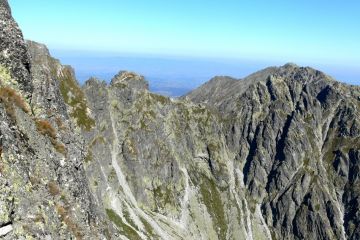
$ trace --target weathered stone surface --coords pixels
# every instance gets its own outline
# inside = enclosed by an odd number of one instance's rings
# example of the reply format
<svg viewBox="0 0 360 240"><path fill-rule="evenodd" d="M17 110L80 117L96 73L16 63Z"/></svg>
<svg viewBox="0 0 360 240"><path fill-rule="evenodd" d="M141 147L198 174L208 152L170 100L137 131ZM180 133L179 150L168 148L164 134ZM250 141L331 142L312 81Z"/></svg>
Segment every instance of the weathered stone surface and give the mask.
<svg viewBox="0 0 360 240"><path fill-rule="evenodd" d="M15 81L9 82L7 80L6 84L11 86L17 88L22 91L26 98L30 96L33 88L30 79L30 62L27 50L26 45L22 37L22 33L17 24L13 19L11 15L11 11L7 2L7 0L2 0L0 3L0 40L1 38L0 47L0 72L8 72L11 77ZM3 85L5 80L3 79Z"/></svg>
<svg viewBox="0 0 360 240"><path fill-rule="evenodd" d="M217 109L226 123L224 130L229 148L236 154L235 161L239 163L244 174L245 184L250 194L249 201L254 201L261 205L262 213L274 238L281 239L357 239L359 224L356 218L358 210L353 206L358 206L359 190L349 176L358 172L360 141L359 128L360 88L339 83L319 71L289 64L282 67L267 69L256 74L260 79L254 80L251 76L231 85L231 89L235 94L227 95L229 88L221 89L221 83L204 85L199 92L206 93L203 88L212 88L216 95L209 93L199 98L196 93L191 93L186 97L196 102L209 102L213 106L215 96ZM251 85L245 84L250 79Z"/></svg>
<svg viewBox="0 0 360 240"><path fill-rule="evenodd" d="M95 79L88 80L83 89L96 122L96 128L86 136L90 155L85 167L99 202L103 203L104 207L118 216L118 221L114 221L122 235L132 234L141 237L170 239L209 238L225 237L228 228L240 232L240 224L234 215L227 216L222 205L229 202L227 190L220 191L219 188L227 189L229 179L225 168L227 163L227 150L218 117L202 106L182 102L148 92L147 85L143 78L131 73L122 72L115 77L110 85ZM230 222L230 216L236 219ZM191 226L191 230L183 231Z"/></svg>
<svg viewBox="0 0 360 240"><path fill-rule="evenodd" d="M106 209L110 209L124 226L118 227L120 234L153 237L139 223L146 213L146 220L158 237L176 239L195 239L199 238L218 239L314 239L356 239L358 222L355 208L359 192L354 193L355 182L349 181L349 174L359 168L350 164L358 164L359 144L359 88L338 83L319 71L289 64L278 68L272 67L251 75L243 80L237 80L225 77L217 77L178 101L149 93L143 82L138 88L139 77L115 77L111 85L95 79L89 80L83 88L96 122L96 127L87 137L92 159L85 165L90 179L94 181L94 190ZM170 231L154 213L159 214L170 223ZM114 85L116 79L126 79L126 85L120 81ZM135 231L130 233L125 230L129 227ZM129 215L138 220L129 220ZM186 232L177 227L182 225ZM122 71L118 76L128 74Z"/></svg>
<svg viewBox="0 0 360 240"><path fill-rule="evenodd" d="M28 43L32 57L28 55L27 47L22 37L21 32L12 18L6 1L0 1L0 8L1 31L0 40L2 54L0 58L0 120L0 224L1 236L5 239L43 239L47 238L58 239L77 239L104 238L106 221L102 216L102 210L97 206L92 197L83 167L85 156L81 134L75 134L75 126L67 113L71 108L64 103L63 97L59 93L60 80L57 75L62 72L57 72L52 63L56 60L51 59L44 46L33 43Z"/></svg>

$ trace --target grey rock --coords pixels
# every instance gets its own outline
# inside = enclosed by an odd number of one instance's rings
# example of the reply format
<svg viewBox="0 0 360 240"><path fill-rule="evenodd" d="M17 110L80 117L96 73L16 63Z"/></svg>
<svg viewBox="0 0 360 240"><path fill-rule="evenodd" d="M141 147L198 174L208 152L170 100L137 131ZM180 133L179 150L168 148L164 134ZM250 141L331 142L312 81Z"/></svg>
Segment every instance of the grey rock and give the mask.
<svg viewBox="0 0 360 240"><path fill-rule="evenodd" d="M17 81L19 89L23 91L27 99L30 96L33 88L30 81L30 62L27 50L26 45L22 37L22 33L17 24L13 19L11 15L11 11L8 4L6 0L2 0L0 3L0 40L1 38L0 47L0 53L1 71L5 71L5 69L10 73L11 77Z"/></svg>
<svg viewBox="0 0 360 240"><path fill-rule="evenodd" d="M250 86L245 83L251 76L229 86L235 94L227 95L228 88L221 89L222 83L211 84L212 91L200 98L193 92L184 97L193 101L214 105L212 101L216 101L217 109L226 123L224 130L227 137L227 144L237 155L235 159L245 164L243 168L246 186L250 193L250 198L261 204L262 212L273 236L279 239L356 239L358 224L354 217L357 211L352 207L357 202L343 197L348 196L349 176L350 172L357 171L357 167L351 165L350 161L358 155L360 146L358 130L359 122L359 87L339 83L319 71L309 68L299 67L293 64L288 64L282 67L267 69L256 74L261 77L256 80L252 80ZM206 83L201 89L201 93L206 93ZM351 191L354 196L359 194ZM227 87L228 81L223 84ZM217 93L213 97L212 92Z"/></svg>
<svg viewBox="0 0 360 240"><path fill-rule="evenodd" d="M96 205L95 200L92 196L83 166L85 155L83 145L83 140L80 133L76 134L76 126L67 111L71 112L70 106L65 105L63 98L59 93L59 80L56 69L51 63L55 61L50 58L44 46L33 43L29 43L31 58L27 50L27 46L22 38L21 32L12 18L6 1L0 1L1 21L1 48L3 54L0 59L1 72L0 77L1 82L0 91L0 116L1 120L0 129L0 223L3 239L43 239L47 236L57 239L103 238L106 230L106 219L102 218L102 209ZM49 98L54 100L48 105Z"/></svg>

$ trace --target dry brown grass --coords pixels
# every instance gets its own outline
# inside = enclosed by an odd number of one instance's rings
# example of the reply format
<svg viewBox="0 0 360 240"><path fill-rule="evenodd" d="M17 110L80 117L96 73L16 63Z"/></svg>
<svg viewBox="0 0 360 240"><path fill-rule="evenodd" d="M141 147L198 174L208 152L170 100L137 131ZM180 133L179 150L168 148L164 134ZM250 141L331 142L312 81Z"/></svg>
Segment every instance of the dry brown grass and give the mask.
<svg viewBox="0 0 360 240"><path fill-rule="evenodd" d="M1 157L3 149L2 145L0 145L0 174L3 173L4 169L4 167L2 161L2 155Z"/></svg>
<svg viewBox="0 0 360 240"><path fill-rule="evenodd" d="M59 215L62 222L64 222L73 234L77 240L81 240L83 237L83 236L80 229L79 228L72 220L69 213L69 208L67 207L65 207L59 204L56 205L56 210Z"/></svg>
<svg viewBox="0 0 360 240"><path fill-rule="evenodd" d="M63 122L61 118L59 117L58 116L55 120L56 123L59 129L63 131L66 130L66 127Z"/></svg>
<svg viewBox="0 0 360 240"><path fill-rule="evenodd" d="M37 177L33 175L31 175L30 177L29 175L29 180L32 185L35 186L41 183L40 179Z"/></svg>
<svg viewBox="0 0 360 240"><path fill-rule="evenodd" d="M61 143L57 141L57 134L55 129L48 121L44 120L36 120L36 124L38 132L43 135L46 136L48 136L52 144L57 151L65 156L66 156L66 150L65 146Z"/></svg>
<svg viewBox="0 0 360 240"><path fill-rule="evenodd" d="M56 196L60 194L60 190L58 185L55 182L51 181L47 184L49 193L53 196Z"/></svg>
<svg viewBox="0 0 360 240"><path fill-rule="evenodd" d="M67 151L64 145L61 143L57 141L53 142L52 140L52 143L57 152L58 152L65 156L67 155Z"/></svg>
<svg viewBox="0 0 360 240"><path fill-rule="evenodd" d="M14 106L16 106L24 111L24 112L29 113L30 111L26 103L22 97L18 94L17 94L15 90L9 87L1 87L0 90L0 102L4 104L5 110L8 116L15 121L16 121L15 110Z"/></svg>
<svg viewBox="0 0 360 240"><path fill-rule="evenodd" d="M36 123L38 132L43 135L45 135L51 138L56 139L56 131L48 121L44 120L37 120Z"/></svg>
<svg viewBox="0 0 360 240"><path fill-rule="evenodd" d="M34 219L34 222L37 223L45 223L45 220L42 214L41 213L37 213Z"/></svg>

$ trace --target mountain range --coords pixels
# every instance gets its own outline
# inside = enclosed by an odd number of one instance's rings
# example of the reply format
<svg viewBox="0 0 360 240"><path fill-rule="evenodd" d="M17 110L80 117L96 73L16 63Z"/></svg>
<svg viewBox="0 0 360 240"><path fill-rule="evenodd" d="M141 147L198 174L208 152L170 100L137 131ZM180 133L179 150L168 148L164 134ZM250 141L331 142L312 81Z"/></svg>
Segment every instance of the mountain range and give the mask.
<svg viewBox="0 0 360 240"><path fill-rule="evenodd" d="M12 16L7 0L0 1L0 237L7 239L235 239L360 239L360 87L338 82L324 73L309 67L301 67L290 63L280 67L270 67L242 79L221 76L215 77L200 87L179 98L170 98L150 92L148 83L142 75L122 70L109 83L92 77L82 87L78 84L73 69L52 57L45 45L23 39L21 31Z"/></svg>

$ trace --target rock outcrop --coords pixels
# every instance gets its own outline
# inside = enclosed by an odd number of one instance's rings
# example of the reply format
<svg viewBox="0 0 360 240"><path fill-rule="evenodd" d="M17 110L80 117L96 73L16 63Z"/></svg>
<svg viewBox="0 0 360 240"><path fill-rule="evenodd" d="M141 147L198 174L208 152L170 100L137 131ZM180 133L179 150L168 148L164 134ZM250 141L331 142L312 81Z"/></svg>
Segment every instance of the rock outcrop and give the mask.
<svg viewBox="0 0 360 240"><path fill-rule="evenodd" d="M67 105L60 93L60 78L65 72L63 68L56 69L51 64L44 46L29 43L32 57L28 52L27 46L22 37L21 32L12 18L7 2L2 0L0 6L0 114L1 118L0 135L0 237L7 239L67 239L74 238L78 239L103 238L106 231L106 219L102 219L101 213L91 195L83 166L85 156L81 134L74 133L76 128L67 112L71 110Z"/></svg>
<svg viewBox="0 0 360 240"><path fill-rule="evenodd" d="M9 76L6 78L7 84L11 84L11 86L18 89L22 91L24 97L28 98L32 91L33 87L30 81L30 59L27 50L26 45L22 36L22 33L17 24L12 17L10 8L6 0L0 0L0 40L1 38L0 47L0 74ZM5 80L3 78L3 83Z"/></svg>
<svg viewBox="0 0 360 240"><path fill-rule="evenodd" d="M116 75L109 84L93 77L80 87L70 66L64 66L50 55L46 46L31 41L25 42L5 0L0 0L0 212L0 238L11 239L245 239L360 239L360 87L342 84L321 72L307 67L299 67L293 64L265 69L240 80L227 77L217 77L183 97L172 99L149 92L147 80L135 73L123 71Z"/></svg>
<svg viewBox="0 0 360 240"><path fill-rule="evenodd" d="M360 88L339 83L319 71L309 68L299 67L293 64L288 64L282 67L266 69L237 82L233 82L229 87L221 88L222 84L217 81L216 85L210 82L199 89L204 94L199 98L196 90L185 97L197 102L208 102L217 108L224 121L224 131L230 151L236 154L234 164L244 173L244 184L249 194L248 200L261 206L261 212L274 238L279 239L359 239L358 207L360 190L356 187L359 180L360 126ZM210 88L218 94L214 96L203 89Z"/></svg>
<svg viewBox="0 0 360 240"><path fill-rule="evenodd" d="M84 89L91 110L97 120L95 129L88 138L91 158L85 169L91 169L89 179L94 179L94 188L100 201L106 199L103 203L123 234L131 234L140 238L155 238L141 223L148 222L156 238L185 239L315 239L358 239L357 207L359 193L356 189L359 161L359 88L339 83L317 70L289 64L282 67L274 67L263 70L242 80L220 77L215 78L177 101L148 92L140 76L127 77L130 73L121 72L109 85L93 78L85 84ZM142 87L137 87L140 78Z"/></svg>

